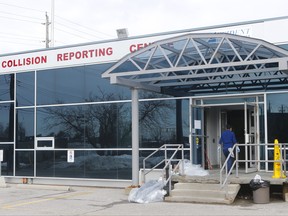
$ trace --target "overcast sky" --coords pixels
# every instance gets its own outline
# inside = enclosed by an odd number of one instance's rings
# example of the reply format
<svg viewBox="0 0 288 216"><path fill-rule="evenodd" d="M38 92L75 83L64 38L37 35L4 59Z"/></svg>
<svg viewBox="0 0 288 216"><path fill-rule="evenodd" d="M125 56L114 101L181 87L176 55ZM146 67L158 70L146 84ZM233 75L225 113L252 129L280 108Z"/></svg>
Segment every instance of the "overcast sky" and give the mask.
<svg viewBox="0 0 288 216"><path fill-rule="evenodd" d="M268 18L284 16L288 16L288 0L54 0L54 41L55 46L59 46L117 38L116 29L124 28L128 29L129 36L135 36L170 31L200 27ZM48 13L49 21L51 21L51 4L52 0L0 0L0 21L1 25L0 36L0 54L45 48L45 24L45 12Z"/></svg>

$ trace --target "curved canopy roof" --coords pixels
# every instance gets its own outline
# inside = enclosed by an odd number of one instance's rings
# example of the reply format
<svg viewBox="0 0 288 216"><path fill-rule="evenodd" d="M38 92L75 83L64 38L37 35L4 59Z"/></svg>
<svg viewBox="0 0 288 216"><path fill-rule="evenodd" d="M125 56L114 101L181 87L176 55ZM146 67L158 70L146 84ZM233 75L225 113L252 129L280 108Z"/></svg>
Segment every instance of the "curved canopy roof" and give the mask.
<svg viewBox="0 0 288 216"><path fill-rule="evenodd" d="M160 92L176 96L180 96L224 92L263 91L277 89L288 89L288 51L265 41L258 39L222 33L204 33L198 34L192 33L158 41L133 53L126 55L110 68L102 74L102 77L109 78L112 84L117 84Z"/></svg>

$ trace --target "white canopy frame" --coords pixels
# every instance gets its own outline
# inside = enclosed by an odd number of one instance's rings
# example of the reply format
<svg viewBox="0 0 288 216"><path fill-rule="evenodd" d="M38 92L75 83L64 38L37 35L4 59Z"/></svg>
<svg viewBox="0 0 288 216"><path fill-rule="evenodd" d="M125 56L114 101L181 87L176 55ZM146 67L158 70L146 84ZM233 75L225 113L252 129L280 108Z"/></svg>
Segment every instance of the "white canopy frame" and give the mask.
<svg viewBox="0 0 288 216"><path fill-rule="evenodd" d="M233 93L265 91L269 90L284 89L288 89L288 51L263 40L241 36L222 33L191 33L155 42L149 46L125 56L110 68L102 74L102 78L110 78L110 83L126 86L132 88L132 185L139 185L139 146L138 103L138 89L143 89L176 96L194 96L198 94Z"/></svg>

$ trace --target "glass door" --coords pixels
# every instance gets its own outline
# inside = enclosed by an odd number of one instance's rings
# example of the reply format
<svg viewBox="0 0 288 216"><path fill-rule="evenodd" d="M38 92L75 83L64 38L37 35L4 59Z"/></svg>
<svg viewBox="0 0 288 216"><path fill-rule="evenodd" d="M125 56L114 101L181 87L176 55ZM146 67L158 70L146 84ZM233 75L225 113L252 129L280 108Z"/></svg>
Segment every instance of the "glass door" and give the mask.
<svg viewBox="0 0 288 216"><path fill-rule="evenodd" d="M257 99L254 103L249 102L249 103L245 102L244 105L244 109L245 123L244 127L245 145L245 173L256 172L258 169L258 162L254 162L259 159L259 145L260 141L259 130L259 116L258 101Z"/></svg>

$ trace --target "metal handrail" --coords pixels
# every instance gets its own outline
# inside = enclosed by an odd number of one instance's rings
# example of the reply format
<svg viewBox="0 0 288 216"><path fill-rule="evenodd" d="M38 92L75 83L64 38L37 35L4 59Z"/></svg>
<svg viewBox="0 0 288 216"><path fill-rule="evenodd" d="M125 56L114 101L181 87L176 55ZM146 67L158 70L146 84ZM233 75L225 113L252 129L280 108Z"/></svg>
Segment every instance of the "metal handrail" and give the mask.
<svg viewBox="0 0 288 216"><path fill-rule="evenodd" d="M164 144L159 148L143 159L143 169L142 182L145 183L146 177L146 175L153 171L154 170L162 164L165 163L164 167L162 169L162 173L163 181L165 178L164 185L168 185L168 194L170 194L171 190L171 182L173 174L175 174L177 170L180 170L180 174L182 175L184 171L184 162L183 164L184 158L184 149L183 144ZM164 151L164 159L148 170L146 170L146 161L158 152L161 152L159 151ZM181 159L174 158L179 151L181 151ZM167 151L174 151L170 158L168 160L168 156ZM172 162L177 162L173 168L172 167ZM181 169L180 167L181 164Z"/></svg>
<svg viewBox="0 0 288 216"><path fill-rule="evenodd" d="M282 173L283 171L282 166L284 167L284 171L285 173L287 172L286 167L286 161L287 161L286 157L286 153L287 143L278 143L280 150L280 160L263 160L253 159L239 160L238 158L238 154L239 154L236 150L236 157L229 172L228 173L227 163L229 159L231 156L232 152L235 152L234 149L240 146L265 146L274 145L274 143L260 143L258 144L235 144L232 149L232 150L226 159L221 169L220 170L220 185L221 189L225 187L227 185L228 179L234 167L236 166L236 177L240 176L239 175L238 171L239 163L244 162L280 162L281 164L280 172ZM222 175L225 168L225 170L226 176L224 180ZM285 154L284 160L282 156L282 151L284 151L284 156ZM283 147L284 144L284 149Z"/></svg>

